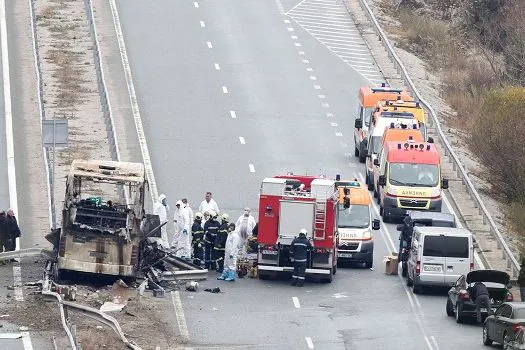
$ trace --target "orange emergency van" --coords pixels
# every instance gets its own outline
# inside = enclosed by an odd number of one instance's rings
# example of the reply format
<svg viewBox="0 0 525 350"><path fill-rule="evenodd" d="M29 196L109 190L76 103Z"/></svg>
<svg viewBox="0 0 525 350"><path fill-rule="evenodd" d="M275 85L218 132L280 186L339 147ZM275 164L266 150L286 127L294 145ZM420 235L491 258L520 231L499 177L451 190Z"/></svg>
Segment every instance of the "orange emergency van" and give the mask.
<svg viewBox="0 0 525 350"><path fill-rule="evenodd" d="M436 147L433 143L421 143L408 140L404 142L394 141L386 142L380 155L378 176L376 180L376 193L380 207L380 214L385 222L389 222L391 218L398 217L402 218L411 211L418 210L426 210L440 212L442 204L442 190L448 188L448 180L442 178L440 163L440 156Z"/></svg>
<svg viewBox="0 0 525 350"><path fill-rule="evenodd" d="M374 243L372 230L380 230L380 221L377 219L372 220L371 211L371 201L369 193L365 185L355 179L354 181L336 181L336 186L338 190L338 199L336 216L337 228L339 239L337 258L338 262L344 261L347 262L364 263L367 268L373 267L373 257Z"/></svg>
<svg viewBox="0 0 525 350"><path fill-rule="evenodd" d="M358 94L358 103L354 126L355 156L359 158L360 162L364 164L367 151L367 144L368 134L372 113L376 110L378 101L389 100L396 100L411 101L413 100L409 93L404 89L388 87L385 82L379 86L372 87L368 86L360 87Z"/></svg>
<svg viewBox="0 0 525 350"><path fill-rule="evenodd" d="M373 180L378 174L374 175L379 171L379 159L386 142L393 141L397 141L401 142L407 140L411 140L420 143L424 142L423 136L417 124L412 122L412 125L402 124L396 125L392 123L387 127L386 127L379 145L377 149L378 151L367 158L366 167L366 182L370 191L375 191L375 183Z"/></svg>

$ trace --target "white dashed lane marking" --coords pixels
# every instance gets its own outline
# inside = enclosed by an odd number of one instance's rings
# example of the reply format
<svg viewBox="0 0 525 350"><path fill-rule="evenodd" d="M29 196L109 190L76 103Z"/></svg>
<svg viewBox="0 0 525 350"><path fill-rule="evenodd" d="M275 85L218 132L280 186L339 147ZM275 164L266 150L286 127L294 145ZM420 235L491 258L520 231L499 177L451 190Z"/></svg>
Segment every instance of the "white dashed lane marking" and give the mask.
<svg viewBox="0 0 525 350"><path fill-rule="evenodd" d="M200 7L199 6L198 2L194 2L194 7L196 8Z"/></svg>
<svg viewBox="0 0 525 350"><path fill-rule="evenodd" d="M310 76L310 80L314 80L313 81L317 80L317 77L315 76Z"/></svg>
<svg viewBox="0 0 525 350"><path fill-rule="evenodd" d="M327 114L326 112L326 116L329 117L333 117L334 116L333 113L328 112Z"/></svg>
<svg viewBox="0 0 525 350"><path fill-rule="evenodd" d="M253 164L249 164L249 166L250 172L254 173L255 172L255 168Z"/></svg>
<svg viewBox="0 0 525 350"><path fill-rule="evenodd" d="M205 26L205 25L204 21L200 21L200 26L204 28Z"/></svg>
<svg viewBox="0 0 525 350"><path fill-rule="evenodd" d="M314 89L319 90L321 90L321 86L319 85L314 85Z"/></svg>
<svg viewBox="0 0 525 350"><path fill-rule="evenodd" d="M230 111L230 114L231 118L236 119L236 112L234 111Z"/></svg>
<svg viewBox="0 0 525 350"><path fill-rule="evenodd" d="M239 138L240 143L244 145L245 144L245 140L242 136L240 137Z"/></svg>
<svg viewBox="0 0 525 350"><path fill-rule="evenodd" d="M298 51L298 54L301 55L305 55L305 52L303 51Z"/></svg>
<svg viewBox="0 0 525 350"><path fill-rule="evenodd" d="M305 337L306 342L309 349L314 349L314 345L312 339L309 337Z"/></svg>
<svg viewBox="0 0 525 350"><path fill-rule="evenodd" d="M343 136L341 132L338 132L334 134L338 137L342 137Z"/></svg>
<svg viewBox="0 0 525 350"><path fill-rule="evenodd" d="M226 86L223 86L222 89L223 93L226 94L228 93L228 90Z"/></svg>
<svg viewBox="0 0 525 350"><path fill-rule="evenodd" d="M341 2L335 2L319 0L304 0L291 10L287 14L306 30L310 34L324 45L335 54L339 56L343 61L374 83L380 82L382 78L373 58L360 35L355 25L351 20L344 6Z"/></svg>
<svg viewBox="0 0 525 350"><path fill-rule="evenodd" d="M220 70L220 67L218 63L215 63L214 65L216 70Z"/></svg>
<svg viewBox="0 0 525 350"><path fill-rule="evenodd" d="M207 41L207 44L208 48L212 48L213 47L211 42L209 41Z"/></svg>
<svg viewBox="0 0 525 350"><path fill-rule="evenodd" d="M331 124L332 127L336 127L339 125L337 123L333 122Z"/></svg>
<svg viewBox="0 0 525 350"><path fill-rule="evenodd" d="M299 308L301 307L300 304L298 297L292 297L292 300L294 304L295 308Z"/></svg>

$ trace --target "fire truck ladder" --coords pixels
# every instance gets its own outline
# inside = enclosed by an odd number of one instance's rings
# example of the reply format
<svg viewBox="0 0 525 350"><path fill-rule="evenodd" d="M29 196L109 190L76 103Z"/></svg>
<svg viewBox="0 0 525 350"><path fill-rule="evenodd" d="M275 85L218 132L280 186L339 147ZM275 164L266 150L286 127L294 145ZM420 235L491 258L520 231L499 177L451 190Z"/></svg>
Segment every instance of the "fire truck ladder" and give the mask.
<svg viewBox="0 0 525 350"><path fill-rule="evenodd" d="M314 231L314 239L325 239L326 217L327 204L326 199L317 198L315 204L315 208Z"/></svg>

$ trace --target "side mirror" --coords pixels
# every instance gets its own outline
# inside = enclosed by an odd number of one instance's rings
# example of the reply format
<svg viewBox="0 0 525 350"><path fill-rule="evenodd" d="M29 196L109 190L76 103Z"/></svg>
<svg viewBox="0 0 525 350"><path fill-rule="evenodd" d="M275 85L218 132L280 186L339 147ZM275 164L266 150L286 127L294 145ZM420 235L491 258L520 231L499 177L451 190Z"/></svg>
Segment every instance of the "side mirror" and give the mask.
<svg viewBox="0 0 525 350"><path fill-rule="evenodd" d="M385 186L386 184L386 179L385 175L380 175L378 181L378 185L381 186Z"/></svg>
<svg viewBox="0 0 525 350"><path fill-rule="evenodd" d="M375 160L374 158L373 164L376 166L380 166L379 161L377 158Z"/></svg>
<svg viewBox="0 0 525 350"><path fill-rule="evenodd" d="M380 228L380 220L378 219L374 219L372 223L372 230L379 230Z"/></svg>
<svg viewBox="0 0 525 350"><path fill-rule="evenodd" d="M362 119L356 119L355 122L355 128L357 129L361 129L363 125L363 123Z"/></svg>
<svg viewBox="0 0 525 350"><path fill-rule="evenodd" d="M396 226L396 230L398 231L402 231L404 227L404 225L402 224L400 224Z"/></svg>
<svg viewBox="0 0 525 350"><path fill-rule="evenodd" d="M448 189L449 185L448 179L444 178L442 178L442 189Z"/></svg>

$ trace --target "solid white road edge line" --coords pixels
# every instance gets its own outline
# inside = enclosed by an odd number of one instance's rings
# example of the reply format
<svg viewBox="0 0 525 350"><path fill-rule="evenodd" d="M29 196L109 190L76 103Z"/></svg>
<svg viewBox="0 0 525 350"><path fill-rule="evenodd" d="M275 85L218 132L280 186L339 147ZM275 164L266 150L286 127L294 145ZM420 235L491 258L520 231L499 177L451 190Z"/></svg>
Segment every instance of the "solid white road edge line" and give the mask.
<svg viewBox="0 0 525 350"><path fill-rule="evenodd" d="M172 297L172 301L174 308L176 312L176 317L179 328L180 333L184 343L189 341L189 334L186 323L183 309L179 291L172 291L171 293Z"/></svg>
<svg viewBox="0 0 525 350"><path fill-rule="evenodd" d="M435 337L433 336L431 336L431 340L434 346L437 350L439 350L439 346Z"/></svg>
<svg viewBox="0 0 525 350"><path fill-rule="evenodd" d="M295 308L300 308L300 303L298 297L292 297L292 300L294 304Z"/></svg>
<svg viewBox="0 0 525 350"><path fill-rule="evenodd" d="M6 14L6 7L5 0L0 0L0 35L2 59L3 88L4 96L4 108L6 143L8 182L10 206L18 216L16 177L16 171L15 167L13 133L11 96L10 75L9 56ZM16 301L24 301L22 286L21 267L17 261L13 265L14 292ZM32 343L26 327L22 333L23 346L25 350L33 350ZM19 240L17 238L15 250L19 250Z"/></svg>
<svg viewBox="0 0 525 350"><path fill-rule="evenodd" d="M309 349L314 349L314 347L312 339L309 337L305 337L306 342Z"/></svg>
<svg viewBox="0 0 525 350"><path fill-rule="evenodd" d="M111 10L118 42L124 71L134 120L138 137L142 155L151 195L153 203L157 200L158 196L157 188L150 157L138 103L134 85L129 61L123 35L118 12L115 0L109 0Z"/></svg>

